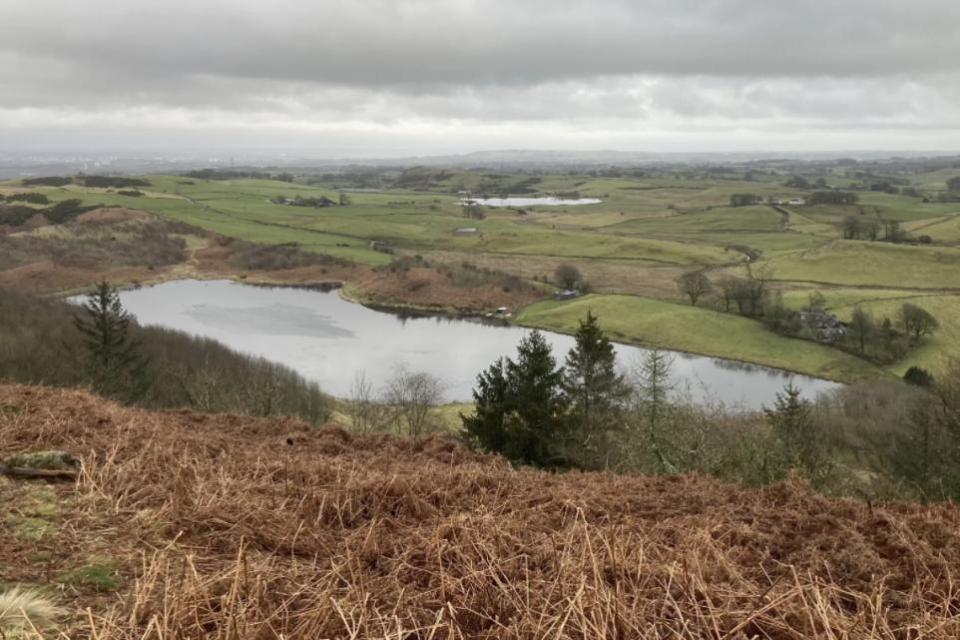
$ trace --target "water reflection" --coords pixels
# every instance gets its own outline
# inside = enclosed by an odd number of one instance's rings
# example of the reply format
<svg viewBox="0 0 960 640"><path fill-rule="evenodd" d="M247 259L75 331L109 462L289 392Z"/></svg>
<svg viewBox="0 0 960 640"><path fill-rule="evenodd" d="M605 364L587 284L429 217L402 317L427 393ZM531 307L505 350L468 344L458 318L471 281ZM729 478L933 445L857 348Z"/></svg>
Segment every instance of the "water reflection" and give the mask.
<svg viewBox="0 0 960 640"><path fill-rule="evenodd" d="M477 374L500 356L512 356L521 337L529 331L523 327L505 326L501 320L470 320L407 312L400 316L348 302L336 292L294 288L270 288L225 281L198 281L184 280L121 293L122 303L143 324L158 325L216 339L235 349L285 364L319 383L328 392L342 396L348 395L355 373L362 370L375 385L383 384L397 363L435 375L445 382L447 401L468 401ZM808 397L837 386L833 383L755 365L678 353L673 360L673 376L677 388L699 403L715 401L752 408L769 405L790 378ZM617 344L618 361L624 369L633 368L646 352L642 348ZM560 363L574 342L571 336L545 332Z"/></svg>

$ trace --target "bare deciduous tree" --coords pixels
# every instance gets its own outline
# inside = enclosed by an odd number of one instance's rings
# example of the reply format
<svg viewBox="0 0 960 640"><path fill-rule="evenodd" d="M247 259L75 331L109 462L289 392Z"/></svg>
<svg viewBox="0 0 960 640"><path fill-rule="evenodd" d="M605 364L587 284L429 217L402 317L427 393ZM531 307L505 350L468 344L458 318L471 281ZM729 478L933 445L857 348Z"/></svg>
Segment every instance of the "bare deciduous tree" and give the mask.
<svg viewBox="0 0 960 640"><path fill-rule="evenodd" d="M564 289L574 289L578 283L582 280L582 275L580 271L575 265L568 263L561 263L555 270L554 274L557 284Z"/></svg>
<svg viewBox="0 0 960 640"><path fill-rule="evenodd" d="M671 379L672 356L655 348L647 352L634 371L634 407L635 421L641 423L633 427L640 430L639 439L655 458L656 467L660 473L672 473L676 470L671 460L668 425L673 408L670 396L673 386Z"/></svg>
<svg viewBox="0 0 960 640"><path fill-rule="evenodd" d="M354 429L362 433L369 433L379 429L382 425L384 418L384 407L377 399L374 387L367 377L365 372L360 369L356 374L351 388L348 409Z"/></svg>
<svg viewBox="0 0 960 640"><path fill-rule="evenodd" d="M478 203L474 201L468 201L461 206L465 217L477 220L484 220L486 217L486 213L483 207Z"/></svg>
<svg viewBox="0 0 960 640"><path fill-rule="evenodd" d="M861 353L865 352L866 345L876 333L876 324L872 315L858 306L854 310L848 326L854 338L857 342L859 349Z"/></svg>
<svg viewBox="0 0 960 640"><path fill-rule="evenodd" d="M405 366L401 365L396 368L392 379L388 381L384 390L384 402L393 409L398 431L405 427L407 434L415 437L425 434L429 428L429 416L431 411L442 399L443 386L439 379L425 372L412 372Z"/></svg>
<svg viewBox="0 0 960 640"><path fill-rule="evenodd" d="M700 298L708 294L713 289L710 281L702 271L695 271L686 273L680 276L677 281L680 291L686 295L691 301L691 305L696 306Z"/></svg>
<svg viewBox="0 0 960 640"><path fill-rule="evenodd" d="M933 315L921 307L910 303L904 303L899 312L899 318L904 330L913 337L914 341L918 341L923 335L931 334L939 328L939 323Z"/></svg>

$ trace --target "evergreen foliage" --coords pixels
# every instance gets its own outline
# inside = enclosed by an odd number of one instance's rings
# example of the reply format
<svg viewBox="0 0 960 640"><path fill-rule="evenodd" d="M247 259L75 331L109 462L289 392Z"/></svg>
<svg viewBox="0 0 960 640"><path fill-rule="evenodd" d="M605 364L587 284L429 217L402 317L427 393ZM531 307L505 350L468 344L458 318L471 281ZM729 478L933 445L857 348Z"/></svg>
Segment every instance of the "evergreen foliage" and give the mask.
<svg viewBox="0 0 960 640"><path fill-rule="evenodd" d="M813 408L810 402L802 397L800 389L791 383L787 385L782 393L777 393L773 408L765 408L764 412L775 436L781 445L786 458L785 465L789 468L798 468L804 471L806 476L815 482L825 474L826 458L823 451L823 439L813 414Z"/></svg>
<svg viewBox="0 0 960 640"><path fill-rule="evenodd" d="M560 391L562 371L558 369L550 347L540 332L534 330L520 342L516 360L501 358L478 376L478 386L473 393L477 411L472 416L462 416L463 423L469 437L484 449L500 453L515 462L540 466L555 466L561 462L556 453L556 443L562 442L565 423L565 400Z"/></svg>
<svg viewBox="0 0 960 640"><path fill-rule="evenodd" d="M141 351L141 343L130 335L131 318L123 308L117 293L108 283L102 281L89 296L83 307L84 314L74 317L75 326L82 336L82 343L94 390L103 395L129 401L135 401L145 393L148 382L145 373L147 362Z"/></svg>
<svg viewBox="0 0 960 640"><path fill-rule="evenodd" d="M568 353L561 381L561 389L569 410L567 417L569 434L574 452L566 456L579 458L588 466L602 466L602 458L610 450L608 445L614 433L622 426L622 411L630 392L622 374L617 371L615 349L600 327L595 316L589 311L586 318L582 320L575 336L576 344Z"/></svg>

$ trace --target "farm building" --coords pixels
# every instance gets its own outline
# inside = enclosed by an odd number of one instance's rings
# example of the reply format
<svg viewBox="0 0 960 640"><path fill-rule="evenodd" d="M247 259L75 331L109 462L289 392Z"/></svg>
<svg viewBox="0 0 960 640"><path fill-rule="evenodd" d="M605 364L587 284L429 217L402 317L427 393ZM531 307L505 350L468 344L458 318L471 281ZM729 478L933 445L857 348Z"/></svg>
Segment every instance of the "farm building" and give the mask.
<svg viewBox="0 0 960 640"><path fill-rule="evenodd" d="M815 332L817 339L826 342L837 342L846 334L847 328L835 315L819 310L804 312L799 312L799 319L803 324Z"/></svg>

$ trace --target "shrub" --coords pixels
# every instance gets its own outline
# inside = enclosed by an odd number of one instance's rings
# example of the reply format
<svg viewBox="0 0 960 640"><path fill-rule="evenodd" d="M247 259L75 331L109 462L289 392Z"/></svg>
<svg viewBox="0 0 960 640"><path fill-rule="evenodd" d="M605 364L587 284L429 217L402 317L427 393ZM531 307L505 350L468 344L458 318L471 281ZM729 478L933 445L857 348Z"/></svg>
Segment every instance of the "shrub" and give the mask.
<svg viewBox="0 0 960 640"><path fill-rule="evenodd" d="M90 176L83 176L78 178L86 187L99 188L118 188L141 187L148 187L152 185L148 180L140 178L135 178L111 176L101 176L94 175Z"/></svg>
<svg viewBox="0 0 960 640"><path fill-rule="evenodd" d="M903 379L906 383L920 387L932 387L935 381L933 375L928 371L922 368L914 366L911 366L904 374Z"/></svg>
<svg viewBox="0 0 960 640"><path fill-rule="evenodd" d="M21 180L21 184L24 186L54 186L56 187L65 186L73 182L73 178L67 177L52 176L50 177L45 177L29 178Z"/></svg>
<svg viewBox="0 0 960 640"><path fill-rule="evenodd" d="M574 289L582 280L582 275L579 269L574 265L570 263L562 263L556 267L554 275L557 285L564 289Z"/></svg>
<svg viewBox="0 0 960 640"><path fill-rule="evenodd" d="M30 192L26 192L24 193L17 193L7 196L6 196L5 200L9 202L21 201L36 204L46 205L50 203L49 199L44 193ZM0 200L4 199L2 196L0 196Z"/></svg>

